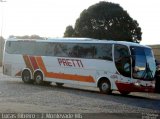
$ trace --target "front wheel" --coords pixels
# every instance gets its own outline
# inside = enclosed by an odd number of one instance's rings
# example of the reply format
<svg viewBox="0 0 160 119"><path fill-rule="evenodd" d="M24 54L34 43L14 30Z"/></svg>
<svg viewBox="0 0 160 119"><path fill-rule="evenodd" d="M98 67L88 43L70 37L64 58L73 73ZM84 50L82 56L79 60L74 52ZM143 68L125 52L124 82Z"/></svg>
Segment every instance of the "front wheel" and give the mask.
<svg viewBox="0 0 160 119"><path fill-rule="evenodd" d="M106 94L110 94L111 92L111 85L109 81L110 80L102 80L99 85L100 92Z"/></svg>

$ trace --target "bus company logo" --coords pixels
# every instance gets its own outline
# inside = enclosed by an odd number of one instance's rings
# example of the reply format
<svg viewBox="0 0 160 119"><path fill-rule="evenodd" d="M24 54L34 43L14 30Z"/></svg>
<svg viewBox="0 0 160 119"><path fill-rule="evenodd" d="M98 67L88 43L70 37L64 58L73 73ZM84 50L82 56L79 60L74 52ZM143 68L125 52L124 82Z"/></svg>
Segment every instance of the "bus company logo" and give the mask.
<svg viewBox="0 0 160 119"><path fill-rule="evenodd" d="M73 67L83 68L84 66L81 60L77 59L67 59L63 58L59 58L57 59L60 66L64 66Z"/></svg>
<svg viewBox="0 0 160 119"><path fill-rule="evenodd" d="M109 77L113 79L118 79L118 76L114 74Z"/></svg>

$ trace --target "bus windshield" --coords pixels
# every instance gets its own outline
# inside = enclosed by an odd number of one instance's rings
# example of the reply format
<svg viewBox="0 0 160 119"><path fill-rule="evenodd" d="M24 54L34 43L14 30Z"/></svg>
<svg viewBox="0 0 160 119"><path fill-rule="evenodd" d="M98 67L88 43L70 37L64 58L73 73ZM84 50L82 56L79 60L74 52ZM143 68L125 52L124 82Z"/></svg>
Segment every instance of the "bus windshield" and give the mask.
<svg viewBox="0 0 160 119"><path fill-rule="evenodd" d="M154 78L155 73L156 69L155 60L152 52L150 48L135 47L135 46L133 47L132 45L131 50L131 55L133 56L132 59L133 63L132 61L132 69L133 73L132 74L133 78L145 80L153 80Z"/></svg>

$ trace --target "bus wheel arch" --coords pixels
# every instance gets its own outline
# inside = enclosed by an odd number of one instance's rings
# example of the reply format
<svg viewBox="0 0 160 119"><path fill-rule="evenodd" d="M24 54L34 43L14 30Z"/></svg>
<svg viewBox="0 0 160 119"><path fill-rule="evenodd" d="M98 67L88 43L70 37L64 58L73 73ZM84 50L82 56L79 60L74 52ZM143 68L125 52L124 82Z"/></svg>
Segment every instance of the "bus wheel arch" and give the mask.
<svg viewBox="0 0 160 119"><path fill-rule="evenodd" d="M109 79L105 77L103 77L99 79L97 85L97 86L99 89L101 93L106 94L111 94L112 90L111 89L111 83Z"/></svg>
<svg viewBox="0 0 160 119"><path fill-rule="evenodd" d="M30 69L26 68L24 69L23 70L21 76L24 83L32 83L33 82L32 78L32 74Z"/></svg>
<svg viewBox="0 0 160 119"><path fill-rule="evenodd" d="M39 85L43 84L44 76L43 72L40 70L36 70L34 73L34 79L35 83Z"/></svg>

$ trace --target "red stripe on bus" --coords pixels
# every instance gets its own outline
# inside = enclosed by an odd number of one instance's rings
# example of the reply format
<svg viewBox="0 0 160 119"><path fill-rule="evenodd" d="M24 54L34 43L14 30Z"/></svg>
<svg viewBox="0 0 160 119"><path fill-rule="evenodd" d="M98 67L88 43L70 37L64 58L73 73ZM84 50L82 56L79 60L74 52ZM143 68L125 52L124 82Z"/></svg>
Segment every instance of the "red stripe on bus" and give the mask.
<svg viewBox="0 0 160 119"><path fill-rule="evenodd" d="M47 77L50 78L55 78L62 79L66 80L64 79L77 81L86 82L91 82L89 83L93 82L91 83L95 82L92 76L85 76L77 75L69 74L59 73L47 72Z"/></svg>
<svg viewBox="0 0 160 119"><path fill-rule="evenodd" d="M38 65L35 58L36 57L30 56L29 57L32 64L32 67L35 69L33 70L39 69Z"/></svg>
<svg viewBox="0 0 160 119"><path fill-rule="evenodd" d="M40 57L36 57L36 60L40 69L42 70L46 77L47 71L43 62L42 58Z"/></svg>
<svg viewBox="0 0 160 119"><path fill-rule="evenodd" d="M29 58L29 56L25 55L24 54L23 58L27 68L29 68L31 70L32 74L34 70L32 66L31 62Z"/></svg>

